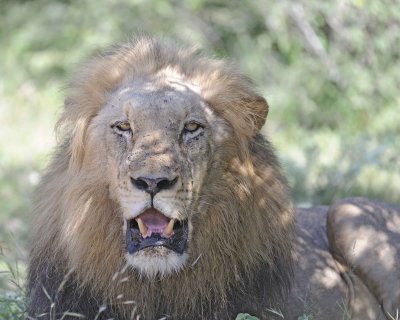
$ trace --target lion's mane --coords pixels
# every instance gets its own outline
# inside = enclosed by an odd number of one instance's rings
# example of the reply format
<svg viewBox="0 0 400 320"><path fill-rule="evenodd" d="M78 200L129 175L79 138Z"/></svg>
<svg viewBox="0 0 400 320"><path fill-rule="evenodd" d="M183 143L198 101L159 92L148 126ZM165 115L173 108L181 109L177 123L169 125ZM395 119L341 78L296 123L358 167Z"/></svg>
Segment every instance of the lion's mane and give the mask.
<svg viewBox="0 0 400 320"><path fill-rule="evenodd" d="M205 58L194 50L146 37L140 38L112 48L81 66L80 70L70 83L63 112L58 123L60 142L52 162L40 185L34 219L29 279L31 289L50 268L57 275L70 275L68 280L80 290L87 290L100 302L109 304L119 315L130 312L131 305L121 303L132 299L143 319L154 319L166 313L176 319L214 318L219 313L222 318L237 311L234 306L251 301L255 306L272 305L283 291L288 288L292 267L293 214L286 184L271 146L258 133L266 118L268 109L265 100L254 91L253 84L230 64L224 61ZM208 178L202 200L209 205L207 211L194 218L192 239L189 244L190 263L178 273L154 280L139 276L135 271L125 268L124 253L125 249L121 215L118 205L109 197L109 188L103 175L105 163L90 158L94 151L102 145L93 145L91 120L118 86L137 77L148 78L165 68L174 68L200 88L201 95L233 128L235 147L225 151L232 155L225 167L212 169L224 171L222 182Z"/></svg>

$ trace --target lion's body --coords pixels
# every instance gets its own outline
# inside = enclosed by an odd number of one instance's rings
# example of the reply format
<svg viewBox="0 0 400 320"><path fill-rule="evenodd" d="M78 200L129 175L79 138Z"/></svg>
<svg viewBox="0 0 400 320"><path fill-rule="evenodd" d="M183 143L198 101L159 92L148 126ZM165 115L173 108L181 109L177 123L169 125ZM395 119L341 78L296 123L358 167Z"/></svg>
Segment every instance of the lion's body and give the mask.
<svg viewBox="0 0 400 320"><path fill-rule="evenodd" d="M334 305L349 292L328 249L325 207L319 215L299 211L297 228L287 187L272 148L258 133L264 123L268 110L267 102L253 90L251 82L228 63L204 58L192 52L145 38L115 48L85 65L70 86L63 114L59 123L64 137L40 186L36 208L29 275L30 316L51 312L60 317L66 312L83 314L88 318L107 319L130 319L132 315L140 315L145 319L155 319L169 316L175 319L233 319L238 312L249 312L263 319L273 318L272 308L281 308L290 318L303 313L296 294L311 294L313 302L325 313L322 319L335 319L343 311ZM382 293L374 291L368 299L381 299ZM325 282L318 282L326 272L329 279ZM292 297L287 294L293 281ZM399 250L396 243L391 243L392 249ZM335 258L343 252L340 247Z"/></svg>
<svg viewBox="0 0 400 320"><path fill-rule="evenodd" d="M295 267L293 283L293 287L290 294L285 300L286 305L282 308L287 319L297 319L302 315L308 315L314 319L369 319L373 320L386 319L380 306L381 296L375 294L371 291L372 287L367 288L364 281L364 275L359 273L359 265L352 265L343 259L339 260L339 255L332 255L333 239L328 239L327 230L333 227L331 220L336 216L347 213L341 204L354 205L354 209L360 205L376 205L375 215L380 215L382 211L382 204L377 204L367 199L346 199L329 208L325 206L308 209L296 209L296 230ZM361 230L354 230L354 241L350 242L353 255L358 249L357 237L362 238ZM385 264L384 260L371 260L370 263L376 266ZM365 221L364 228L374 228L378 225ZM379 282L384 282L387 275L386 272L379 276ZM368 219L368 212L362 212L362 219ZM395 314L395 308L385 309L392 314ZM347 219L346 223L352 225L351 219ZM395 215L400 216L400 209ZM331 218L327 224L327 217ZM395 297L389 299L394 302ZM394 268L389 272L395 272Z"/></svg>

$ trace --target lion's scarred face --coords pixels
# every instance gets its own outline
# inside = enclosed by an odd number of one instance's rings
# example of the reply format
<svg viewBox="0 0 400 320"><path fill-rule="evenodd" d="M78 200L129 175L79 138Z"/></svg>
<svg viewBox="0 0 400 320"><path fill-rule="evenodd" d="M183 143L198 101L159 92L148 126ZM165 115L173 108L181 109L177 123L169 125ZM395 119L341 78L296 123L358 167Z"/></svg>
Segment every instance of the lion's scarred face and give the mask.
<svg viewBox="0 0 400 320"><path fill-rule="evenodd" d="M97 124L109 124L104 128L106 139L107 164L111 194L120 205L124 221L123 228L126 244L126 261L142 274L152 277L157 274L163 275L173 271L177 271L185 265L192 227L191 218L198 213L198 205L211 156L229 135L230 128L225 120L218 116L196 92L184 84L167 78L160 83L142 81L128 83L117 90L110 98L107 104L93 121L95 128Z"/></svg>

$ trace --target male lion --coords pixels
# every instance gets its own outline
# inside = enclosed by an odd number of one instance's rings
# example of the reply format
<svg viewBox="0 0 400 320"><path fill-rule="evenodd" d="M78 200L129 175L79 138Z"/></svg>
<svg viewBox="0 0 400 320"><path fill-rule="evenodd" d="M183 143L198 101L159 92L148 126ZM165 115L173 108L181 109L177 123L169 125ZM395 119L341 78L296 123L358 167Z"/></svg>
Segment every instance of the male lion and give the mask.
<svg viewBox="0 0 400 320"><path fill-rule="evenodd" d="M327 207L297 211L295 219L287 186L271 145L258 134L266 119L268 106L264 98L256 93L251 82L229 63L203 57L194 51L143 36L128 43L114 47L82 66L69 88L59 126L62 138L52 162L40 186L35 211L29 275L30 318L70 319L80 315L90 319L130 319L139 316L143 319L234 319L237 312L247 312L263 319L279 319L279 309L288 320L308 315L314 319L339 319L352 316L356 319L376 319L398 307L400 294L399 251L400 209L360 199L344 201L331 208L326 226Z"/></svg>

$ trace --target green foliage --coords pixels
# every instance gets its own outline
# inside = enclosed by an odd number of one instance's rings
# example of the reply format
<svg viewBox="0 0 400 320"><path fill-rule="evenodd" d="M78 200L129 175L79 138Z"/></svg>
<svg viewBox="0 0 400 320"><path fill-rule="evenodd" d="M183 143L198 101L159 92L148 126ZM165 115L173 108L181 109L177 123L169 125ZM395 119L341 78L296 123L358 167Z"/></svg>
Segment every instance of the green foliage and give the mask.
<svg viewBox="0 0 400 320"><path fill-rule="evenodd" d="M21 270L21 266L17 264L16 265L12 265L0 263L0 280L7 282L0 287L0 319L9 320L22 320L26 318L25 313L27 309L27 300L22 280L24 277Z"/></svg>
<svg viewBox="0 0 400 320"><path fill-rule="evenodd" d="M25 296L17 292L5 297L0 297L0 318L4 320L17 320L22 319L20 320L26 319L25 315L26 307L26 303Z"/></svg>
<svg viewBox="0 0 400 320"><path fill-rule="evenodd" d="M314 320L314 317L312 316L307 315L303 315L297 318L299 319L296 320Z"/></svg>
<svg viewBox="0 0 400 320"><path fill-rule="evenodd" d="M238 314L235 320L258 320L260 319L247 313L241 313L239 314Z"/></svg>

